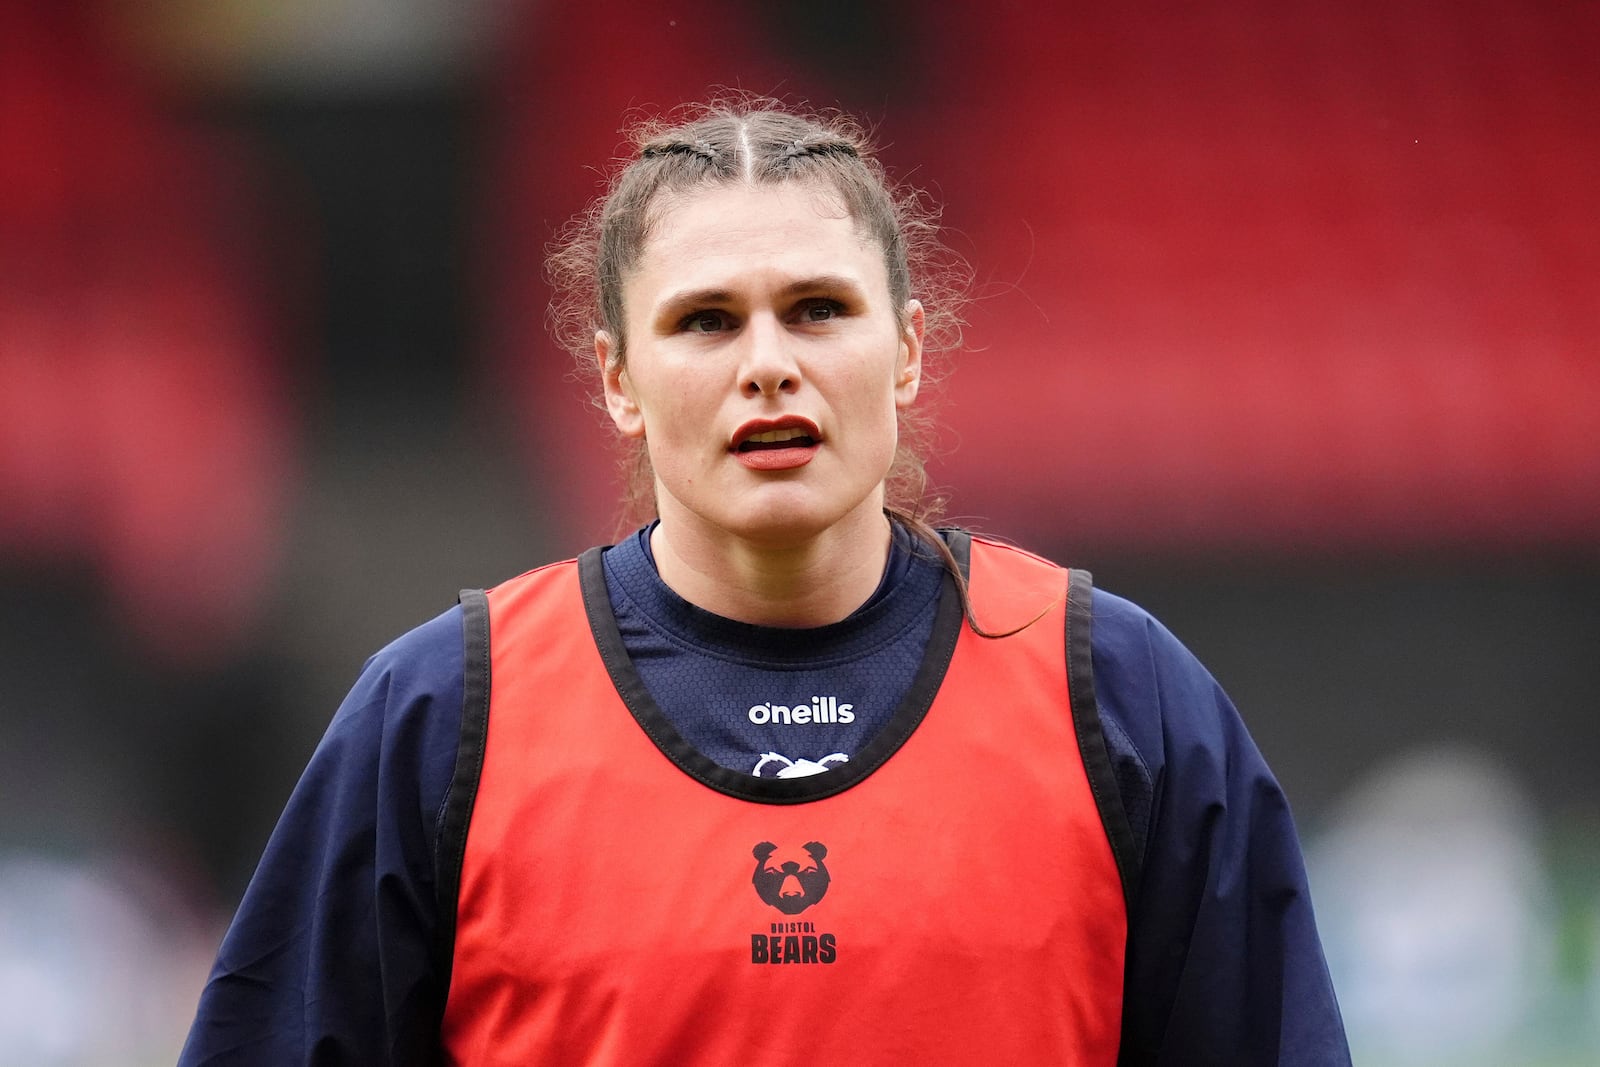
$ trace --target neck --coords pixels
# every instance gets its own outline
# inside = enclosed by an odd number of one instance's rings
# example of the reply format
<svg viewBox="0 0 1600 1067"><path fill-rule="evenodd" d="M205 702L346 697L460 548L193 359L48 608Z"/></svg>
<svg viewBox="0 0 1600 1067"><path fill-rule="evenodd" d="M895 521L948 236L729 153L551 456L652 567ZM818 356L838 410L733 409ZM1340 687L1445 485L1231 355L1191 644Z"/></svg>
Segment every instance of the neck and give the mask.
<svg viewBox="0 0 1600 1067"><path fill-rule="evenodd" d="M887 518L878 509L856 521L840 522L819 535L794 544L757 544L737 537L706 535L689 523L672 522L665 516L652 535L651 547L660 577L670 589L697 607L737 621L768 626L802 628L825 625L842 620L870 598L880 582L889 554L890 530Z"/></svg>

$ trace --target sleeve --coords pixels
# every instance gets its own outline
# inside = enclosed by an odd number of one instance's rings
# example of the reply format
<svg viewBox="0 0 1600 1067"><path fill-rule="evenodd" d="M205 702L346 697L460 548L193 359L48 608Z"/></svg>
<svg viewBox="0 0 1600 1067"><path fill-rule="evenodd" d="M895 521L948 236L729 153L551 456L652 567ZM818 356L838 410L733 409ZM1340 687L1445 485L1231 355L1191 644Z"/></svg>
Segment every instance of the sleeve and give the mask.
<svg viewBox="0 0 1600 1067"><path fill-rule="evenodd" d="M1350 1058L1339 1010L1318 936L1300 847L1286 798L1227 696L1200 663L1155 619L1125 600L1096 591L1092 666L1107 742L1142 864L1130 892L1121 1065L1168 1067L1276 1065L1349 1067Z"/></svg>
<svg viewBox="0 0 1600 1067"><path fill-rule="evenodd" d="M289 800L232 922L202 994L179 1066L424 1065L438 1059L437 1031L447 986L436 940L435 855L441 813L455 758L462 710L462 621L459 607L414 630L372 658L335 716Z"/></svg>

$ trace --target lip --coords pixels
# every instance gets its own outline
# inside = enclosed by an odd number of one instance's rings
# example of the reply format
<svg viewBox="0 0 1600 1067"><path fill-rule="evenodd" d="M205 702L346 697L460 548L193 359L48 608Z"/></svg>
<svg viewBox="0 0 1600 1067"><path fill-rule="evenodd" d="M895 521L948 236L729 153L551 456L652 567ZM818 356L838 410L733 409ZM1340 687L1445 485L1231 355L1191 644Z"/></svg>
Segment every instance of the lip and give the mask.
<svg viewBox="0 0 1600 1067"><path fill-rule="evenodd" d="M819 445L822 440L820 428L812 421L801 416L792 415L773 419L761 419L749 420L738 427L731 439L728 447L729 451L737 452L740 445L756 434L783 429L799 429Z"/></svg>
<svg viewBox="0 0 1600 1067"><path fill-rule="evenodd" d="M768 472L792 470L807 465L817 453L822 440L820 429L810 420L800 416L787 416L779 418L750 420L740 426L731 439L728 450L747 470ZM811 440L809 444L798 444L786 447L766 447L741 452L740 446L754 435L771 431L788 429L798 430Z"/></svg>

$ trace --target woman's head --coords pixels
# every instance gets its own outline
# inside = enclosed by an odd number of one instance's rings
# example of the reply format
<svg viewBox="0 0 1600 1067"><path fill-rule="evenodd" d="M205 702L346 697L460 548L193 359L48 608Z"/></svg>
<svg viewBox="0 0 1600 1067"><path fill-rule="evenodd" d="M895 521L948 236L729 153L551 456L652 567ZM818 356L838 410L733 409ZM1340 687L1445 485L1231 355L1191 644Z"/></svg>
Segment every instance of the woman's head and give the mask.
<svg viewBox="0 0 1600 1067"><path fill-rule="evenodd" d="M592 368L597 333L606 337L604 357L613 372L626 367L631 345L627 285L654 239L665 213L697 194L728 187L810 187L847 216L861 239L882 257L888 301L905 327L915 298L924 306L929 347L939 348L958 335L951 267L934 237L931 213L916 194L891 188L862 131L844 116L802 116L761 101L754 105L744 102L703 107L683 122L645 124L634 132L635 154L615 173L608 192L577 222L551 256L551 274L557 290L556 321L564 343ZM910 511L923 510L921 461L915 450L919 427L902 412L901 444L889 476L888 499L892 506ZM635 495L645 495L645 486L635 481ZM641 453L640 473L649 475Z"/></svg>

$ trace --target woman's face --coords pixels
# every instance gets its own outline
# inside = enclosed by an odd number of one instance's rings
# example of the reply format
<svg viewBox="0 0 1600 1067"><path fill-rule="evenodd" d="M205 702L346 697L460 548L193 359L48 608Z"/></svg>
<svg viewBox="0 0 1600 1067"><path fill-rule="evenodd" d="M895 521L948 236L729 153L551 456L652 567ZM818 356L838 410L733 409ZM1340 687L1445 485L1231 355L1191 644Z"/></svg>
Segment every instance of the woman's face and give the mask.
<svg viewBox="0 0 1600 1067"><path fill-rule="evenodd" d="M832 529L847 533L881 521L882 485L896 449L898 411L914 402L920 378L922 311L914 301L905 309L892 306L883 251L860 233L834 194L813 183L715 186L662 202L653 234L623 288L627 343L624 367L612 366L613 339L602 331L596 339L609 413L622 434L643 438L655 474L657 502L664 529L775 547L793 547Z"/></svg>

